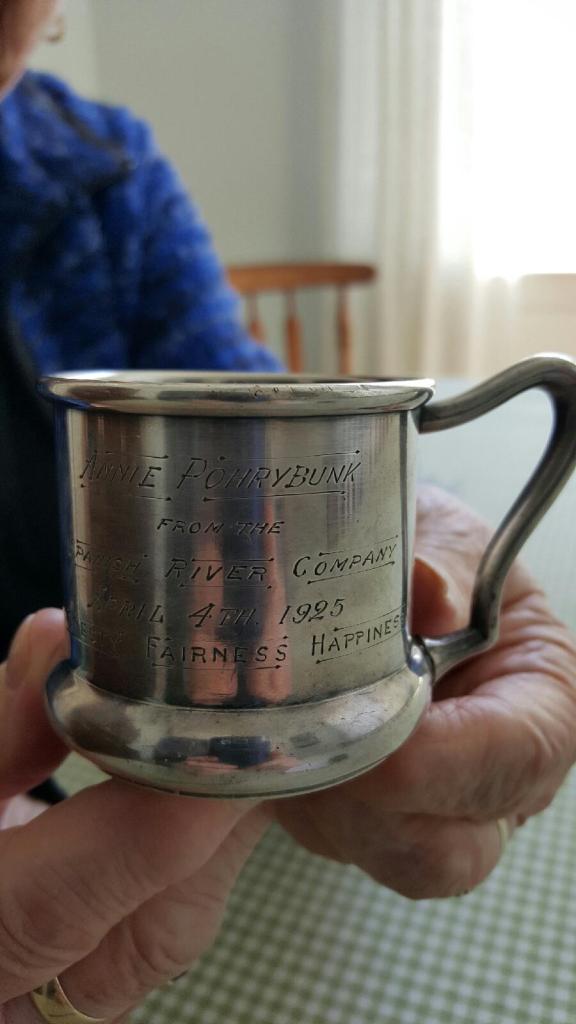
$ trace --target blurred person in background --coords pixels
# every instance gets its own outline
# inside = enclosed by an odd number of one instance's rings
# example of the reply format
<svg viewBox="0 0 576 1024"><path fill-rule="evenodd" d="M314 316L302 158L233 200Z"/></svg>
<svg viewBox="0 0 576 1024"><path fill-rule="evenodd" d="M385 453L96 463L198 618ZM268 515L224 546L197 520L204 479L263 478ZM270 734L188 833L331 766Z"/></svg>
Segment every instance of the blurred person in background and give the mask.
<svg viewBox="0 0 576 1024"><path fill-rule="evenodd" d="M87 102L51 76L25 72L26 59L34 43L58 15L55 0L2 0L0 7L0 229L0 436L12 439L0 452L0 472L4 485L0 513L0 536L4 554L0 576L0 657L4 656L17 623L38 606L63 604L57 544L57 511L50 409L34 390L41 374L98 367L109 369L129 368L276 371L281 364L246 334L239 317L239 302L214 251L208 231L173 169L158 151L149 128L125 110Z"/></svg>

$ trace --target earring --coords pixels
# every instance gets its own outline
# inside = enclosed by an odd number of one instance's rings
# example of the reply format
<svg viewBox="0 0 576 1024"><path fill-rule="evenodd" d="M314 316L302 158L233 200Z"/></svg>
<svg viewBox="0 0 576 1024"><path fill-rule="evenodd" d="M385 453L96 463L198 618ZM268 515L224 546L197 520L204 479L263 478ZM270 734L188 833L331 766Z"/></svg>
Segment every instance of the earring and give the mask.
<svg viewBox="0 0 576 1024"><path fill-rule="evenodd" d="M66 19L64 14L59 14L51 22L44 36L46 42L53 43L59 43L65 38L67 25L66 24Z"/></svg>

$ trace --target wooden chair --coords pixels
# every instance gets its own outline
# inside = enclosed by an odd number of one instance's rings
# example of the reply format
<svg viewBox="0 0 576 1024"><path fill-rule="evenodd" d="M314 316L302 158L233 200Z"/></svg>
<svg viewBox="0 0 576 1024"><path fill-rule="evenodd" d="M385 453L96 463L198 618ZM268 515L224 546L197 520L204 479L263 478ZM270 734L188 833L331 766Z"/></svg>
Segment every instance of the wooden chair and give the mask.
<svg viewBox="0 0 576 1024"><path fill-rule="evenodd" d="M337 289L336 327L338 354L338 372L344 375L352 373L352 334L347 301L347 290L350 285L371 282L375 277L375 269L371 265L335 263L302 263L247 265L236 265L228 268L229 279L233 287L247 300L247 326L252 336L263 342L267 339L258 308L258 295L268 292L281 292L285 297L286 308L285 325L285 336L288 366L291 372L298 373L304 369L302 337L302 327L296 304L296 292L305 289L324 287L333 287Z"/></svg>

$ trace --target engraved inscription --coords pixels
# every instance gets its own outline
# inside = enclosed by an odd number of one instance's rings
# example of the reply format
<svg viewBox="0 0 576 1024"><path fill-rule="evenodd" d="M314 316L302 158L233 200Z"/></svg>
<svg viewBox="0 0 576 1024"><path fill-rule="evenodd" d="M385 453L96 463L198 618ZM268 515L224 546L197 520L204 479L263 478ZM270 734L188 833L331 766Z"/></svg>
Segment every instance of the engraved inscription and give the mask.
<svg viewBox="0 0 576 1024"><path fill-rule="evenodd" d="M212 534L218 534L223 530L224 523L211 521L206 523L197 521L189 522L168 518L160 518L155 530L173 533L194 535L200 533L209 535Z"/></svg>
<svg viewBox="0 0 576 1024"><path fill-rule="evenodd" d="M265 465L225 465L212 463L203 458L193 456L177 482L177 490L194 483L205 491L212 492L217 490L231 496L230 492L242 491L251 493L264 490L268 493L312 492L324 489L340 489L355 481L355 473L361 468L362 460L358 458L339 460L332 466L315 466L298 463L289 466Z"/></svg>
<svg viewBox="0 0 576 1024"><path fill-rule="evenodd" d="M342 552L318 552L318 556L304 555L295 560L292 571L294 576L301 579L307 578L308 583L324 580L336 579L362 572L366 572L395 564L395 555L397 548L397 538L391 538L376 547L350 553Z"/></svg>
<svg viewBox="0 0 576 1024"><path fill-rule="evenodd" d="M156 525L156 530L173 534L190 535L202 534L209 535L221 533L225 527L224 521L192 521L192 522L170 518L162 517ZM228 524L228 529L234 536L249 536L276 535L280 534L284 520L272 522L262 522L240 521Z"/></svg>
<svg viewBox="0 0 576 1024"><path fill-rule="evenodd" d="M164 604L159 604L139 602L113 596L109 587L103 586L87 603L87 608L95 614L104 613L111 614L128 623L136 623L163 624L166 619L166 609ZM256 614L256 607L223 607L211 602L188 612L187 617L194 628L200 629L208 622L217 627L234 626L240 629L253 621Z"/></svg>
<svg viewBox="0 0 576 1024"><path fill-rule="evenodd" d="M253 584L257 585L265 583L269 565L263 564L253 564L248 562L227 564L218 560L202 560L194 558L186 559L172 557L170 565L164 574L164 578L174 580L182 587L188 586L194 583L210 583L214 581L222 581Z"/></svg>
<svg viewBox="0 0 576 1024"><path fill-rule="evenodd" d="M357 472L363 467L360 452L327 453L321 456L311 453L301 462L258 464L254 461L238 463L221 456L215 461L191 455L174 467L174 476L168 455L134 457L127 453L108 451L100 452L96 447L91 450L78 474L81 489L93 484L120 485L134 496L168 502L172 502L172 496L165 494L169 479L175 486L177 491L185 493L190 484L204 493L202 502L220 501L251 496L256 493L262 497L279 495L344 494L348 486L355 484ZM174 519L162 521L162 528L173 526L174 532L202 532L202 525L197 523L197 528L189 529L193 524ZM238 525L242 529L265 532L268 524L255 522ZM321 465L314 459L330 459L332 463ZM282 525L274 522L271 527ZM267 532L279 532L273 528Z"/></svg>
<svg viewBox="0 0 576 1024"><path fill-rule="evenodd" d="M145 603L114 597L108 587L104 587L94 594L91 600L87 602L87 607L97 613L104 611L108 614L114 614L119 618L129 622L144 622L162 624L165 619L165 610L163 604Z"/></svg>
<svg viewBox="0 0 576 1024"><path fill-rule="evenodd" d="M280 520L272 523L264 522L237 522L235 525L235 531L236 535L240 536L244 535L249 536L274 535L280 534L284 521Z"/></svg>
<svg viewBox="0 0 576 1024"><path fill-rule="evenodd" d="M344 601L339 598L333 601L320 600L313 603L307 602L297 605L287 605L279 621L280 625L289 622L297 625L315 621L321 621L326 617L337 618L344 612Z"/></svg>
<svg viewBox="0 0 576 1024"><path fill-rule="evenodd" d="M196 609L192 612L188 613L188 617L195 628L200 628L208 621L218 626L233 625L237 627L242 627L248 624L253 619L256 612L255 608L217 607L214 603L210 603L200 608Z"/></svg>
<svg viewBox="0 0 576 1024"><path fill-rule="evenodd" d="M192 667L199 665L207 665L215 667L223 665L243 664L264 667L280 667L287 657L288 645L285 638L278 644L262 644L253 648L246 645L233 645L224 643L208 644L184 644L170 637L149 635L146 642L146 656L154 665L168 668L176 666Z"/></svg>
<svg viewBox="0 0 576 1024"><path fill-rule="evenodd" d="M72 624L73 634L77 640L104 653L116 655L123 642L125 634L106 631L95 625L86 621L79 619Z"/></svg>
<svg viewBox="0 0 576 1024"><path fill-rule="evenodd" d="M317 664L354 653L358 653L385 642L400 633L402 621L401 612L398 608L382 617L380 621L375 620L373 625L367 625L362 628L346 627L332 633L323 632L312 636L310 655L315 658Z"/></svg>
<svg viewBox="0 0 576 1024"><path fill-rule="evenodd" d="M141 559L133 559L120 556L115 553L96 550L90 545L77 539L75 543L74 556L74 563L76 567L90 571L102 570L110 575L136 583L138 582L137 571L142 565Z"/></svg>
<svg viewBox="0 0 576 1024"><path fill-rule="evenodd" d="M85 482L104 481L115 481L134 485L141 488L155 488L165 466L146 461L132 462L128 456L107 452L102 455L95 448L88 458L79 476L80 480Z"/></svg>
<svg viewBox="0 0 576 1024"><path fill-rule="evenodd" d="M388 433L373 429L366 416L341 431L337 422L298 422L293 434L274 425L260 437L259 426L239 421L232 432L219 420L207 433L205 421L188 425L170 419L162 430L143 428L132 418L120 417L110 432L96 417L71 451L74 529L79 535L69 559L76 564L77 587L70 619L76 654L92 669L101 666L110 686L147 699L231 709L319 699L348 690L357 672L360 686L399 668L405 655L406 617L402 585L402 543L395 460L387 455ZM377 477L386 481L386 493L370 484ZM369 572L360 582L346 577Z"/></svg>

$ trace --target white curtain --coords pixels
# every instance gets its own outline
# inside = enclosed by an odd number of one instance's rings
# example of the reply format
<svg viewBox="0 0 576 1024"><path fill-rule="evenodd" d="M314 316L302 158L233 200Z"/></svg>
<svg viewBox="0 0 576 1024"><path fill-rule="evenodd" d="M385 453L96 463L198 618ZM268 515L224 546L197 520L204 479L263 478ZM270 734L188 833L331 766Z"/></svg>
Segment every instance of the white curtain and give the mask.
<svg viewBox="0 0 576 1024"><path fill-rule="evenodd" d="M576 346L576 210L571 198L576 172L576 148L571 140L576 74L571 42L576 24L576 6L572 0L341 0L339 175L337 208L339 254L375 261L379 271L360 368L374 373L482 376L538 349ZM548 335L556 320L544 319L541 337L529 317L535 285L561 273L565 296L573 293L561 347Z"/></svg>

